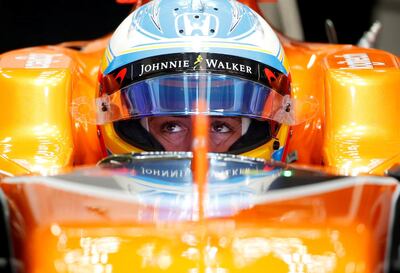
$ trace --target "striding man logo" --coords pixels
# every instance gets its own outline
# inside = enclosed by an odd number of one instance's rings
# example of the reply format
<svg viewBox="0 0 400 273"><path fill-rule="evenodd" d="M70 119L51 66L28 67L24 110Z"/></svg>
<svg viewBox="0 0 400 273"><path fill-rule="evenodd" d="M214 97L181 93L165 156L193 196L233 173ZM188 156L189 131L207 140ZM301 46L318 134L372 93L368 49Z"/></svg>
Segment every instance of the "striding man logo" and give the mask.
<svg viewBox="0 0 400 273"><path fill-rule="evenodd" d="M194 70L200 67L201 64L203 60L203 57L199 54L197 57L196 61L194 62L193 69Z"/></svg>

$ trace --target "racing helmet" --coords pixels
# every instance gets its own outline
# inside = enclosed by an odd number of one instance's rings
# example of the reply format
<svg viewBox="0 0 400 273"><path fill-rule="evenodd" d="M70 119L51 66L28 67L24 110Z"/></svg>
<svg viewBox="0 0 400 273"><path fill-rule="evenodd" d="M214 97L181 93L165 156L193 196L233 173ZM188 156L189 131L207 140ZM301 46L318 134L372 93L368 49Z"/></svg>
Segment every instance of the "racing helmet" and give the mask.
<svg viewBox="0 0 400 273"><path fill-rule="evenodd" d="M126 18L112 35L104 55L99 76L99 89L96 101L97 120L104 151L108 153L118 153L166 150L149 131L145 124L146 118L160 116L189 116L199 113L198 102L200 98L206 100L207 110L204 114L220 117L242 117L245 129L239 139L229 147L228 153L270 159L283 160L292 117L290 91L290 77L288 66L282 46L273 30L261 16L247 6L235 0L153 0L137 9Z"/></svg>

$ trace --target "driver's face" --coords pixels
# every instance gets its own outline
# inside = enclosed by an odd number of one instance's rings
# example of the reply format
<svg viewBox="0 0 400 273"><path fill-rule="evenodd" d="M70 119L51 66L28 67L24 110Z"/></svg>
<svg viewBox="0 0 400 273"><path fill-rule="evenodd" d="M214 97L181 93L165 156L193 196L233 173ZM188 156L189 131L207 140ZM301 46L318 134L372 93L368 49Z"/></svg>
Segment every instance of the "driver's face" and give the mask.
<svg viewBox="0 0 400 273"><path fill-rule="evenodd" d="M190 151L192 143L192 119L189 117L179 117L169 116L167 117L152 117L148 118L148 123L149 131L167 151ZM210 117L210 127L209 152L227 152L230 146L240 138L242 133L242 129L241 118L237 117Z"/></svg>

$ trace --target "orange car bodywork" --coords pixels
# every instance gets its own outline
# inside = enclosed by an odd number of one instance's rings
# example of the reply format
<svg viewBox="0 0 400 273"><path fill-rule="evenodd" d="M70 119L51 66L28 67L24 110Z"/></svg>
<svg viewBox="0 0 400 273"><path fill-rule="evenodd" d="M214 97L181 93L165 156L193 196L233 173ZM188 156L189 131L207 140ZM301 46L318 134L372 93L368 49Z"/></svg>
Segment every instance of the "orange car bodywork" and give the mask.
<svg viewBox="0 0 400 273"><path fill-rule="evenodd" d="M65 188L64 182L43 177L9 180L3 184L3 189L13 205L12 209L24 215L23 219L17 214L13 214L14 240L17 246L16 250L23 262L26 272L220 272L325 272L383 272L387 264L390 231L388 227L392 219L393 208L390 201L395 199L398 194L397 182L389 178L363 177L349 178L304 191L295 189L267 195L250 209L243 210L230 217L209 219L202 221L164 221L159 218L165 214L161 208L148 206L111 195L107 197Z"/></svg>
<svg viewBox="0 0 400 273"><path fill-rule="evenodd" d="M21 176L36 173L44 175L58 174L80 166L95 165L103 157L96 125L79 122L71 117L71 102L80 97L95 98L99 64L109 37L85 43L71 43L17 50L0 55L0 108L3 114L0 118L0 177L4 177L1 186L9 201L15 255L23 261L25 272L261 272L383 272L386 268L394 203L399 193L399 187L395 179L384 177L386 170L400 161L400 97L398 91L400 84L399 58L387 52L348 45L332 45L297 42L280 35L290 65L294 96L298 98L314 97L319 103L318 113L306 122L291 128L288 157L297 159L299 165L320 166L331 173L348 175L369 174L331 182L325 186L290 190L268 195L265 199L257 201L253 207L239 211L231 217L178 222L159 221L160 209L125 200L69 188L50 176ZM198 170L205 167L200 161L198 169L196 180L203 181L205 172ZM250 6L256 8L256 1L244 1ZM77 45L82 47L79 51L69 47Z"/></svg>

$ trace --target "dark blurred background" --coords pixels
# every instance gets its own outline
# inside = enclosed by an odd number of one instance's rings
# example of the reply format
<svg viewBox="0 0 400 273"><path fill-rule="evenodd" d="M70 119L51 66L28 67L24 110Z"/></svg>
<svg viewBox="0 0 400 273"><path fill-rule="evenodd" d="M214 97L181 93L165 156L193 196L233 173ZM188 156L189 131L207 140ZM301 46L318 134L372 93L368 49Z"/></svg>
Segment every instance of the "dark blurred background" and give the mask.
<svg viewBox="0 0 400 273"><path fill-rule="evenodd" d="M0 0L0 52L8 51L12 49L38 45L50 44L54 44L67 41L80 40L88 40L98 38L114 30L130 12L131 6L127 5L119 5L113 0L46 0Z"/></svg>
<svg viewBox="0 0 400 273"><path fill-rule="evenodd" d="M129 5L117 5L114 0L102 0L98 1L88 0L41 0L37 1L31 0L0 0L0 53L13 49L37 45L52 44L74 40L88 40L100 37L113 31L128 14L131 8ZM298 4L305 40L313 42L328 42L325 30L325 21L328 17L334 22L336 29L339 43L348 43L355 44L377 18L381 20L384 26L383 30L379 37L377 47L390 51L399 55L400 43L398 36L398 28L400 24L400 0L302 0L298 0Z"/></svg>
<svg viewBox="0 0 400 273"><path fill-rule="evenodd" d="M298 3L303 26L305 39L309 41L315 41L326 42L327 38L325 30L325 21L327 18L331 19L335 26L337 33L338 39L340 43L348 43L355 44L364 32L369 28L373 21L372 16L377 0L363 0L359 1L355 0L338 0L334 1L330 0L298 0Z"/></svg>
<svg viewBox="0 0 400 273"><path fill-rule="evenodd" d="M382 26L381 30L378 35L375 47L381 49L391 52L399 56L400 54L400 37L399 33L400 23L400 0L297 0L299 6L301 18L304 30L304 36L306 40L326 42L327 41L324 24L327 17L332 20L336 28L339 43L348 43L355 44L370 27L375 21L379 21Z"/></svg>

